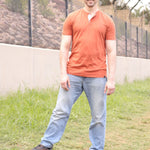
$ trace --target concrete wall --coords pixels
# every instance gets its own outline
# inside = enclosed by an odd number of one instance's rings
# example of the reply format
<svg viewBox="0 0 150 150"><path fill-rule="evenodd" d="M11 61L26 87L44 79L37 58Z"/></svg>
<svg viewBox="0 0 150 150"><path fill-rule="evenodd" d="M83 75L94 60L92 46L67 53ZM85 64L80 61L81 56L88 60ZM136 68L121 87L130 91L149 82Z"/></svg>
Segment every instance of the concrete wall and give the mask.
<svg viewBox="0 0 150 150"><path fill-rule="evenodd" d="M120 84L123 84L126 79L129 82L131 82L135 80L143 80L147 78L150 78L150 66L149 68L150 63L150 59L135 58L129 57L125 57L117 56L117 60L116 75L116 82Z"/></svg>
<svg viewBox="0 0 150 150"><path fill-rule="evenodd" d="M59 79L59 51L55 50L41 49L37 48L33 48L22 46L16 46L12 45L0 44L0 94L6 93L9 91L13 91L19 89L17 88L24 89L24 87L34 88L37 87L43 88L48 87L55 85L58 85Z"/></svg>
<svg viewBox="0 0 150 150"><path fill-rule="evenodd" d="M23 90L23 89L27 87L30 88L44 88L48 87L59 86L60 73L59 69L59 51L57 50L44 49L19 46L12 45L0 44L0 95L4 94L11 91L15 91L19 88ZM119 57L118 55L117 60L116 82L121 84L124 83L125 79L127 79L130 83L134 80L141 80L145 79L150 76L150 60L135 58L123 57Z"/></svg>

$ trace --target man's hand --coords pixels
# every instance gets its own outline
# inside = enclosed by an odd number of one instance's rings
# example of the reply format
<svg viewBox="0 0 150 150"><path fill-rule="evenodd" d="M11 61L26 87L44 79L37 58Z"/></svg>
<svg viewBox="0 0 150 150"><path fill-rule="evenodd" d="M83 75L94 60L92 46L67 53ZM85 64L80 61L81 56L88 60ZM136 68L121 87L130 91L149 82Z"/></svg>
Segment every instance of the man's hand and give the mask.
<svg viewBox="0 0 150 150"><path fill-rule="evenodd" d="M70 86L70 81L68 75L62 75L61 78L61 87L67 91L69 90Z"/></svg>
<svg viewBox="0 0 150 150"><path fill-rule="evenodd" d="M115 82L113 81L109 81L109 79L106 83L104 93L107 93L107 95L110 95L114 93L115 91Z"/></svg>

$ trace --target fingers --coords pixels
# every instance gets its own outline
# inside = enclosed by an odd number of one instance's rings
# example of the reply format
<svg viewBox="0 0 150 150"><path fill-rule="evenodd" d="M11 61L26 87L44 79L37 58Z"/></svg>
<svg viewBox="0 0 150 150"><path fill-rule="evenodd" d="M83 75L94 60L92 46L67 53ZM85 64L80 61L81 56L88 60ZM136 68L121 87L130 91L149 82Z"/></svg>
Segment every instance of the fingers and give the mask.
<svg viewBox="0 0 150 150"><path fill-rule="evenodd" d="M70 81L68 77L68 80L67 85L69 89L70 87Z"/></svg>
<svg viewBox="0 0 150 150"><path fill-rule="evenodd" d="M61 87L67 91L69 90L70 86L70 81L68 77L67 79L61 82Z"/></svg>
<svg viewBox="0 0 150 150"><path fill-rule="evenodd" d="M68 90L66 83L66 82L62 83L61 82L61 87L66 90Z"/></svg>
<svg viewBox="0 0 150 150"><path fill-rule="evenodd" d="M111 89L108 89L107 91L107 95L110 95L114 93L115 89L115 88Z"/></svg>
<svg viewBox="0 0 150 150"><path fill-rule="evenodd" d="M61 87L66 90L68 91L69 89L69 84L68 86L67 82L63 82L62 84L61 82Z"/></svg>
<svg viewBox="0 0 150 150"><path fill-rule="evenodd" d="M107 91L107 86L105 86L104 93L108 92Z"/></svg>
<svg viewBox="0 0 150 150"><path fill-rule="evenodd" d="M105 86L104 93L107 93L105 94L110 95L114 93L115 91L115 84L113 83L107 82Z"/></svg>

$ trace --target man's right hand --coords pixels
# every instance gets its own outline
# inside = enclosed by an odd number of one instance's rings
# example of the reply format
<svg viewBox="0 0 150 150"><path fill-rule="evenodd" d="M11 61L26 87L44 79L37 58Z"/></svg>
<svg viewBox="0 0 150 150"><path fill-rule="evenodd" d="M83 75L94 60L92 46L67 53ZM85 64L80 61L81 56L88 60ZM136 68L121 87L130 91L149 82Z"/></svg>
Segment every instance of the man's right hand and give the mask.
<svg viewBox="0 0 150 150"><path fill-rule="evenodd" d="M61 75L61 87L67 91L69 90L70 86L70 81L68 75Z"/></svg>

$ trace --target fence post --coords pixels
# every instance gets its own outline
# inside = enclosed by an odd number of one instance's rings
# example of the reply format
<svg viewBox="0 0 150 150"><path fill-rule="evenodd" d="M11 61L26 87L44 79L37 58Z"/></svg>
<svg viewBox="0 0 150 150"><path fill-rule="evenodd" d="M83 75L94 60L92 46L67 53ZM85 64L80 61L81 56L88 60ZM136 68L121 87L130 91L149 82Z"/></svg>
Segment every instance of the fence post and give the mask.
<svg viewBox="0 0 150 150"><path fill-rule="evenodd" d="M146 59L148 59L148 33L146 29Z"/></svg>
<svg viewBox="0 0 150 150"><path fill-rule="evenodd" d="M68 15L68 0L65 0L65 4L66 12L66 18Z"/></svg>
<svg viewBox="0 0 150 150"><path fill-rule="evenodd" d="M28 14L29 28L29 46L32 46L32 22L31 19L32 21L31 16L31 0L28 0Z"/></svg>
<svg viewBox="0 0 150 150"><path fill-rule="evenodd" d="M136 33L137 45L137 59L139 56L139 51L138 38L138 27L136 27Z"/></svg>
<svg viewBox="0 0 150 150"><path fill-rule="evenodd" d="M127 22L125 22L125 55L127 58Z"/></svg>

